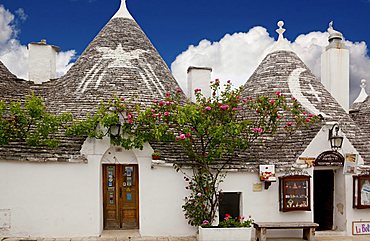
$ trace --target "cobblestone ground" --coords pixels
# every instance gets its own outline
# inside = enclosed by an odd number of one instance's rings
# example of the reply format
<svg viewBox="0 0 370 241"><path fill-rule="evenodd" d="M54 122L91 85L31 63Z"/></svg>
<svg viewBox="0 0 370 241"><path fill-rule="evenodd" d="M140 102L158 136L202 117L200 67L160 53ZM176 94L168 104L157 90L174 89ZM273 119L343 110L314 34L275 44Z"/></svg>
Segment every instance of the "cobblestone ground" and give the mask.
<svg viewBox="0 0 370 241"><path fill-rule="evenodd" d="M0 237L0 241L197 241L196 237L140 237L139 232L125 231L104 231L101 237L95 237L73 238L40 238L34 237L12 238ZM370 241L370 236L356 236L352 237L330 236L316 236L314 241ZM268 238L267 241L301 241L304 239L294 238Z"/></svg>

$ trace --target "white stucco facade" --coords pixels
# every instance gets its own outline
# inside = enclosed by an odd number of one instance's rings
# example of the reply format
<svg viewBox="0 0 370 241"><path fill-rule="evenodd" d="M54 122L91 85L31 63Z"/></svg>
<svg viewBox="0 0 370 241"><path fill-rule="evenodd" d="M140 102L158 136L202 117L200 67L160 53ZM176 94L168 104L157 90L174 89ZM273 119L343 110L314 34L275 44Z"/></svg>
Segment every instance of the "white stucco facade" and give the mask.
<svg viewBox="0 0 370 241"><path fill-rule="evenodd" d="M88 163L41 163L0 161L0 214L10 214L9 227L0 227L0 236L13 237L25 236L38 237L68 237L99 236L103 230L102 164L138 164L139 170L139 231L142 236L188 236L196 234L196 229L187 224L182 211L183 199L187 194L185 187L186 183L181 172L176 172L171 165L153 164L151 157L152 149L148 144L141 150L127 151L120 147L111 147L109 139L99 140L87 139L81 151L88 157ZM251 216L257 221L314 221L313 198L314 170L319 169L331 168L335 170L334 205L333 216L335 229L351 236L352 228L352 221L366 220L370 214L370 210L357 210L352 208L352 176L343 174L343 167L310 167L305 169L311 177L311 211L303 211L283 212L279 211L279 186L278 182L272 184L268 189L254 190L252 185L260 183L258 172L253 173L236 171L229 172L225 180L219 188L224 192L240 192L240 215ZM329 149L329 143L327 139L328 130L324 127L312 141L308 148L302 153L302 157L316 157L321 153ZM279 231L269 231L269 236L301 236L300 231ZM356 151L345 137L342 153L356 153ZM276 173L280 177L286 173Z"/></svg>

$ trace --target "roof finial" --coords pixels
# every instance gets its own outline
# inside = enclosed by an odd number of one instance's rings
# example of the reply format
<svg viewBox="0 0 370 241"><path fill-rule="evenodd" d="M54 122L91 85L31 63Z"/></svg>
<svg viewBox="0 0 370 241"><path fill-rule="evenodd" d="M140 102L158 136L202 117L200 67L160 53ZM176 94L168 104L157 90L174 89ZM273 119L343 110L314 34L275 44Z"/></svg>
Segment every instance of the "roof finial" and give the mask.
<svg viewBox="0 0 370 241"><path fill-rule="evenodd" d="M329 34L329 42L330 42L335 39L342 40L343 38L343 34L338 31L334 30L333 26L333 22L332 20L329 24L329 26L327 30Z"/></svg>
<svg viewBox="0 0 370 241"><path fill-rule="evenodd" d="M277 51L293 51L290 46L290 43L283 35L286 30L286 29L283 28L284 24L284 22L280 20L279 22L278 20L277 26L279 27L276 31L279 35L278 39L271 48L267 49L268 53L271 53Z"/></svg>
<svg viewBox="0 0 370 241"><path fill-rule="evenodd" d="M278 41L285 38L284 37L283 35L286 30L286 29L283 28L284 24L284 22L280 20L277 24L277 26L280 28L275 31L279 34Z"/></svg>
<svg viewBox="0 0 370 241"><path fill-rule="evenodd" d="M131 15L127 8L126 4L126 0L121 0L121 4L119 9L116 13L112 18L123 18L134 19Z"/></svg>
<svg viewBox="0 0 370 241"><path fill-rule="evenodd" d="M366 88L365 90L366 84L366 80L364 79L361 80L361 86L360 84L361 90L359 95L354 102L355 103L364 102L368 96L367 92L366 94Z"/></svg>

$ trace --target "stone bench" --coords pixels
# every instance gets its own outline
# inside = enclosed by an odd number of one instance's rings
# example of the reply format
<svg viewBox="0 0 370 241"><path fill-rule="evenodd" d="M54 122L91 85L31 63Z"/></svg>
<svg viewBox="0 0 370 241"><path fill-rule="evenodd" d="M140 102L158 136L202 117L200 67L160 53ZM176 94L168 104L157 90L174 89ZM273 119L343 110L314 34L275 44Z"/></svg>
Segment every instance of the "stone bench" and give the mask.
<svg viewBox="0 0 370 241"><path fill-rule="evenodd" d="M315 229L319 226L317 223L309 222L256 222L253 224L256 231L256 241L266 241L267 237L266 236L267 229L303 229L303 239L311 241L315 241Z"/></svg>

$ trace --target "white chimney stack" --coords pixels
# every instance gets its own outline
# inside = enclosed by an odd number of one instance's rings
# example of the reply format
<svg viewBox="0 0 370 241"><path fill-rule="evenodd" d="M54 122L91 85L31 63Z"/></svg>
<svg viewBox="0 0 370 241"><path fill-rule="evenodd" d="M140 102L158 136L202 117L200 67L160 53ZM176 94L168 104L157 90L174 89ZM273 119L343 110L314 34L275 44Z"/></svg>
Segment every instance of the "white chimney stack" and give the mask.
<svg viewBox="0 0 370 241"><path fill-rule="evenodd" d="M190 66L187 71L188 75L187 76L187 83L188 81L187 90L187 95L189 99L193 102L197 101L196 100L194 89L201 89L203 96L207 97L211 97L211 91L210 84L211 78L212 68L204 67L198 67Z"/></svg>
<svg viewBox="0 0 370 241"><path fill-rule="evenodd" d="M44 39L39 42L33 42L28 45L29 55L28 63L29 75L29 80L37 84L41 84L42 83L50 80L56 78L56 55L61 50L57 47L52 45L48 45Z"/></svg>
<svg viewBox="0 0 370 241"><path fill-rule="evenodd" d="M329 44L324 51L321 56L321 81L325 87L336 100L343 108L348 114L349 110L349 50L345 46L343 39L343 35L339 32L333 29L333 22L330 22L328 30L329 34Z"/></svg>

